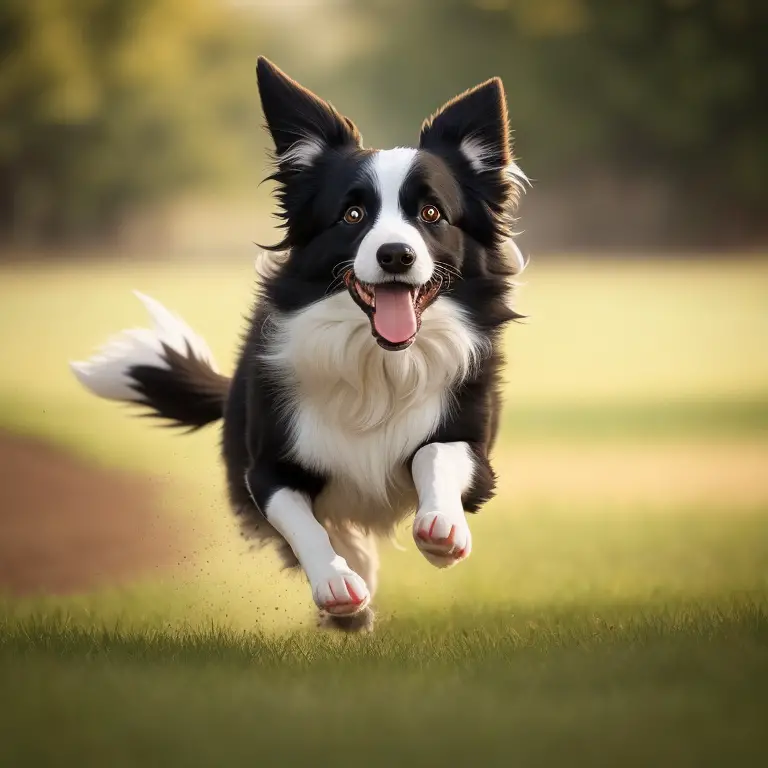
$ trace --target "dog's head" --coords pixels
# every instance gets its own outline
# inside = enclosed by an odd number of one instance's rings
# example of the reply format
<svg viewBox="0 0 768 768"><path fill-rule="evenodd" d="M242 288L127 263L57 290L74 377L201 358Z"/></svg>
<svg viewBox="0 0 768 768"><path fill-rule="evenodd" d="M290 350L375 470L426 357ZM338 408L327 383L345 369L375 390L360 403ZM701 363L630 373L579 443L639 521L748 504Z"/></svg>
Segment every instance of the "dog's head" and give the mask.
<svg viewBox="0 0 768 768"><path fill-rule="evenodd" d="M268 129L274 141L277 194L286 237L276 248L290 253L273 288L274 300L287 309L295 309L345 289L369 319L373 336L384 350L405 350L416 338L424 311L444 293L451 293L471 310L495 303L494 317L502 321L500 278L520 270L521 256L511 239L512 214L525 177L511 158L505 97L501 81L496 77L453 99L422 125L419 148L398 148L380 151L362 148L362 137L353 122L287 76L266 59L260 57L257 70L261 99Z"/></svg>

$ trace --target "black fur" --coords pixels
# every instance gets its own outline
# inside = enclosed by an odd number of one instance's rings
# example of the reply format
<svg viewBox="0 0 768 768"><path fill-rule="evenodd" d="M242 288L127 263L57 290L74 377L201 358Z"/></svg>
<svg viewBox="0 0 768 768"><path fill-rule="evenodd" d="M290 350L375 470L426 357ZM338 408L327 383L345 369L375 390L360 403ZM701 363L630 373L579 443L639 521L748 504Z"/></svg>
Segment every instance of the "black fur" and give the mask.
<svg viewBox="0 0 768 768"><path fill-rule="evenodd" d="M182 355L167 345L163 345L163 357L168 365L167 369L147 365L131 367L127 372L132 382L132 388L142 397L138 402L151 410L145 415L157 417L170 422L169 426L187 427L194 431L223 417L229 388L229 378L216 373L208 364L195 356L191 347L187 343L187 355Z"/></svg>
<svg viewBox="0 0 768 768"><path fill-rule="evenodd" d="M338 200L322 200L317 197L313 176L323 170L338 174L341 178L355 169L355 162L345 163L346 157L353 160L361 154L362 137L352 121L339 114L333 107L287 76L264 57L260 57L257 66L257 80L267 128L275 145L275 172L267 178L278 183L276 197L279 203L278 217L284 220L282 227L288 229L286 238L271 249L281 250L307 241L306 230L297 219L290 221L290 213L312 203L338 205ZM310 175L292 163L286 162L283 157L295 142L306 137L317 138L327 149L324 168L315 168ZM298 177L302 176L302 184L294 183Z"/></svg>
<svg viewBox="0 0 768 768"><path fill-rule="evenodd" d="M347 118L291 80L272 65L260 60L258 73L264 111L277 148L277 170L272 177L280 183L277 195L287 232L283 246L290 245L290 256L278 274L264 283L235 375L225 420L224 453L229 472L231 495L236 509L245 515L253 515L252 499L262 512L275 490L285 486L302 490L314 499L322 490L327 479L287 458L288 426L278 409L279 392L257 360L265 350L264 320L273 307L290 313L326 296L338 265L352 254L368 228L339 225L339 218L350 204L362 203L370 209L369 222L375 221L377 199L360 172L372 152L359 148L359 132ZM505 323L520 316L508 307L510 267L498 246L509 234L509 215L515 203L514 187L504 170L511 159L504 93L499 79L493 79L453 100L423 125L420 145L424 149L402 190L400 201L403 211L421 228L434 259L462 273L446 291L467 309L476 327L490 339L493 352L470 380L466 381L454 395L457 406L432 438L434 442L466 441L477 459L475 479L464 500L467 511L475 512L494 495L495 477L488 456L499 426L499 370L503 362L498 336ZM308 169L297 170L279 160L295 139L309 135L327 142L330 150ZM468 136L482 140L495 151L490 172L477 174L459 152L459 141ZM416 220L417 208L426 200L435 200L446 216L438 232ZM335 290L345 290L339 281Z"/></svg>

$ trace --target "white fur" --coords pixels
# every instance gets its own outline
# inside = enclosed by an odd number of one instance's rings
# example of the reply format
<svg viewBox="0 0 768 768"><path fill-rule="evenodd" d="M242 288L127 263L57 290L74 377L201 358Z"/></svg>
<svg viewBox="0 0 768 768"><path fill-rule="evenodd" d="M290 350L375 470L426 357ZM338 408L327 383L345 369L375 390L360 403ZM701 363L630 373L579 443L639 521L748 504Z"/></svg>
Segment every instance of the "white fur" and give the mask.
<svg viewBox="0 0 768 768"><path fill-rule="evenodd" d="M204 340L199 336L181 319L151 297L135 291L135 295L142 301L155 325L153 330L144 328L126 330L110 339L96 354L86 361L69 363L78 380L95 395L103 398L122 401L137 401L141 396L132 388L133 380L130 376L130 369L135 366L151 366L163 369L170 368L164 353L163 344L184 356L188 356L188 345L194 356L205 362L216 372L217 368L210 350Z"/></svg>
<svg viewBox="0 0 768 768"><path fill-rule="evenodd" d="M527 264L526 260L517 244L512 238L508 238L502 243L501 248L503 255L514 265L515 273L517 275L523 272Z"/></svg>
<svg viewBox="0 0 768 768"><path fill-rule="evenodd" d="M291 453L301 464L343 482L348 493L386 506L399 496L397 471L407 457L432 435L450 405L448 388L465 377L485 350L483 342L460 307L448 297L441 297L424 313L421 329L412 346L401 352L384 351L372 338L369 321L345 291L289 316L272 315L273 335L266 361L279 376L285 395L283 406L290 415L293 441Z"/></svg>
<svg viewBox="0 0 768 768"><path fill-rule="evenodd" d="M345 559L349 567L363 578L371 596L375 594L378 584L378 578L379 560L376 540L373 534L351 524L339 524L328 526L329 537L334 550Z"/></svg>
<svg viewBox="0 0 768 768"><path fill-rule="evenodd" d="M467 160L474 171L479 173L490 170L493 166L487 162L496 154L493 149L482 143L479 139L470 136L463 139L460 145L460 150Z"/></svg>
<svg viewBox="0 0 768 768"><path fill-rule="evenodd" d="M499 165L493 162L497 152L493 147L489 147L476 137L470 136L463 139L460 145L460 150L464 155L475 172L480 173L498 169ZM513 182L519 187L520 191L524 191L526 186L530 184L529 179L516 162L512 161L507 164L505 170Z"/></svg>
<svg viewBox="0 0 768 768"><path fill-rule="evenodd" d="M530 180L524 172L516 162L510 161L506 167L506 172L521 192L525 192L527 187L530 186Z"/></svg>
<svg viewBox="0 0 768 768"><path fill-rule="evenodd" d="M315 138L309 137L295 142L280 156L280 162L302 168L311 166L316 159L325 149L324 144Z"/></svg>
<svg viewBox="0 0 768 768"><path fill-rule="evenodd" d="M415 454L412 464L413 477L419 500L420 513L424 511L439 511L452 518L463 517L462 495L469 487L472 481L475 469L475 463L468 445L463 441L453 443L435 443L424 446Z"/></svg>
<svg viewBox="0 0 768 768"><path fill-rule="evenodd" d="M413 526L414 541L428 560L439 567L447 567L467 557L471 550L471 535L465 516L462 503L462 495L470 487L475 469L475 463L468 445L463 442L449 443L432 443L421 448L414 457L412 464L412 476L418 496L419 508Z"/></svg>
<svg viewBox="0 0 768 768"><path fill-rule="evenodd" d="M300 492L284 488L277 491L269 500L266 507L266 516L270 523L286 540L296 556L310 583L314 600L317 605L337 615L349 615L362 610L370 600L370 594L363 579L350 568L344 558L335 552L327 532L314 516L309 499Z"/></svg>
<svg viewBox="0 0 768 768"><path fill-rule="evenodd" d="M476 173L498 170L499 166L493 162L497 152L493 148L488 146L476 137L470 136L463 139L460 145L460 150ZM516 274L522 273L526 265L525 259L514 239L510 238L502 244L502 249L505 255L514 266ZM519 193L524 193L530 184L529 179L516 162L512 161L506 165L504 170L512 182L517 188Z"/></svg>
<svg viewBox="0 0 768 768"><path fill-rule="evenodd" d="M398 276L398 280L418 285L425 283L432 277L434 265L425 241L417 228L407 221L400 207L399 194L418 150L410 148L396 148L391 150L377 151L366 168L378 192L381 205L374 223L361 242L354 263L355 273L360 280L371 283L391 281L394 277L382 270L377 261L377 252L381 245L391 243L404 243L410 246L416 255L415 263L406 274Z"/></svg>

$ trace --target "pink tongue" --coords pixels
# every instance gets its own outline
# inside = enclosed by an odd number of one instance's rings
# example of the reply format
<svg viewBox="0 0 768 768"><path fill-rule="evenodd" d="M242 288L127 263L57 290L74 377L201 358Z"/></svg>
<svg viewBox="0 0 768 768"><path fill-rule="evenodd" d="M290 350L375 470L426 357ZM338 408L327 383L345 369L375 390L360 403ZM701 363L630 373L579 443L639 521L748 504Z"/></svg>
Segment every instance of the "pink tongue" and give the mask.
<svg viewBox="0 0 768 768"><path fill-rule="evenodd" d="M410 290L404 284L380 284L375 287L375 311L373 317L373 322L376 332L383 338L393 344L400 344L410 339L417 332L417 322Z"/></svg>

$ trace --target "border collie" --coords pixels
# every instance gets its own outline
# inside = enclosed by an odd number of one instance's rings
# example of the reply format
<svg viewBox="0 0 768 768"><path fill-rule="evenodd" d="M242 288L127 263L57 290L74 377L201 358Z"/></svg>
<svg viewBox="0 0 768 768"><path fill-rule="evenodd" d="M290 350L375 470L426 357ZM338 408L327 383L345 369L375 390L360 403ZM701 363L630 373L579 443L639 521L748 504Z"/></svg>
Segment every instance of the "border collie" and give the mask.
<svg viewBox="0 0 768 768"><path fill-rule="evenodd" d="M258 59L257 77L266 125L275 145L273 181L285 238L273 247L233 377L219 374L207 345L182 321L153 299L140 295L156 328L125 331L87 362L71 364L79 381L96 396L139 404L172 424L195 429L223 418L223 451L231 502L246 535L279 543L286 565L299 565L308 579L314 601L331 625L347 629L371 628L374 617L369 604L377 586L377 537L392 535L397 524L416 510L412 535L423 556L437 568L450 567L469 557L473 542L465 514L477 512L494 494L495 476L488 458L500 423L501 328L518 316L510 307L511 277L524 267L512 236L513 213L527 178L512 160L503 85L496 77L454 98L422 125L418 148L366 149L354 123L263 58Z"/></svg>

